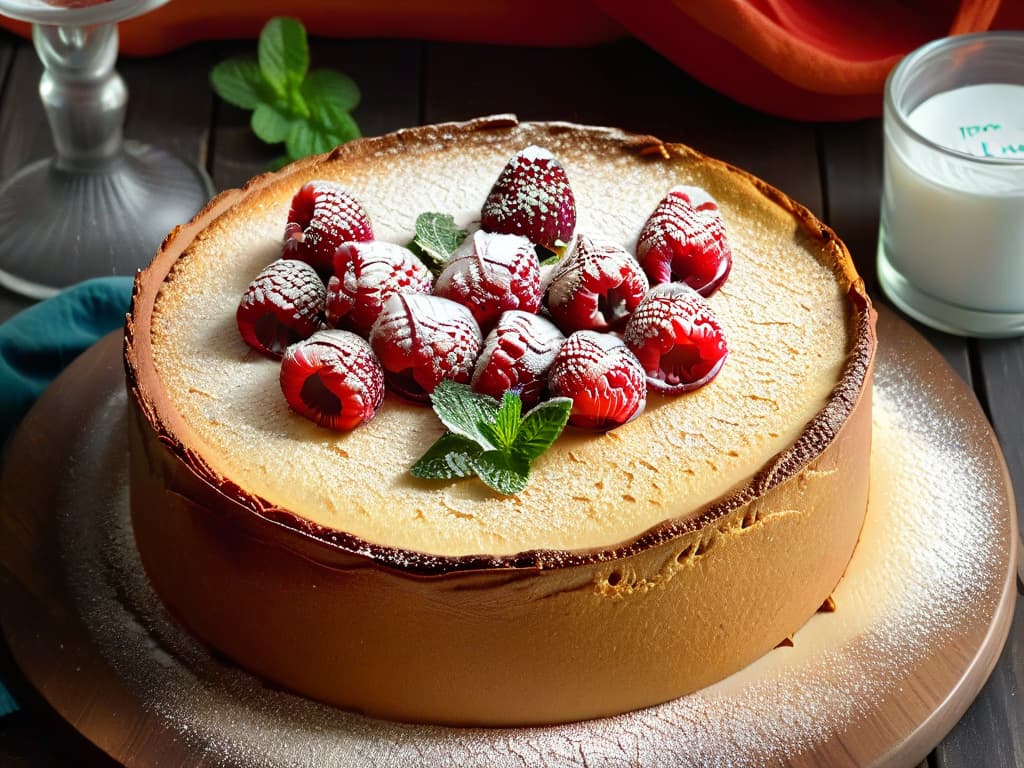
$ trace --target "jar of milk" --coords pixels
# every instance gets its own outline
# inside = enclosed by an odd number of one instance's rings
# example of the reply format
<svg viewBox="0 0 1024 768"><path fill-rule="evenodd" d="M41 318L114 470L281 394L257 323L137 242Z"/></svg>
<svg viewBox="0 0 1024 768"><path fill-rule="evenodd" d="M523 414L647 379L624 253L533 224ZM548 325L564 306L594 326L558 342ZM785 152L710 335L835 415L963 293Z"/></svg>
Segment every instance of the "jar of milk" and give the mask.
<svg viewBox="0 0 1024 768"><path fill-rule="evenodd" d="M937 40L908 55L890 74L886 86L884 113L885 163L878 260L879 277L883 290L898 307L918 320L946 332L974 336L1024 336L1024 32L992 32Z"/></svg>

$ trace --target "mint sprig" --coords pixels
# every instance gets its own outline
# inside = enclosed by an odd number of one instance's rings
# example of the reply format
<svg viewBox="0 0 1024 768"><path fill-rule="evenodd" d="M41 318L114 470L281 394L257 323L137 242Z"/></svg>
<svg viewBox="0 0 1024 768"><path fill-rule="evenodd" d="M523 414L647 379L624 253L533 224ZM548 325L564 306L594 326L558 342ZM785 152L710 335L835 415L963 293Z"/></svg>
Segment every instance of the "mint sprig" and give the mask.
<svg viewBox="0 0 1024 768"><path fill-rule="evenodd" d="M440 383L430 398L436 414L449 431L435 442L411 468L412 475L423 478L450 480L474 475L491 488L506 495L518 494L528 486L531 463L549 448L561 433L567 422L572 404L570 398L553 398L542 403L523 415L521 397L514 391L506 392L500 402L488 396L473 392L468 386L445 380Z"/></svg>
<svg viewBox="0 0 1024 768"><path fill-rule="evenodd" d="M468 235L468 231L458 226L451 215L434 212L420 213L416 220L414 240L407 246L431 271L435 276L440 274L452 254Z"/></svg>
<svg viewBox="0 0 1024 768"><path fill-rule="evenodd" d="M360 130L350 113L360 102L360 92L354 81L346 75L332 70L309 70L309 52L306 31L299 20L284 17L270 19L262 29L258 43L258 59L231 59L215 65L210 75L211 83L216 93L227 102L253 112L250 124L255 135L268 144L285 143L286 161L329 151L339 144L360 137Z"/></svg>

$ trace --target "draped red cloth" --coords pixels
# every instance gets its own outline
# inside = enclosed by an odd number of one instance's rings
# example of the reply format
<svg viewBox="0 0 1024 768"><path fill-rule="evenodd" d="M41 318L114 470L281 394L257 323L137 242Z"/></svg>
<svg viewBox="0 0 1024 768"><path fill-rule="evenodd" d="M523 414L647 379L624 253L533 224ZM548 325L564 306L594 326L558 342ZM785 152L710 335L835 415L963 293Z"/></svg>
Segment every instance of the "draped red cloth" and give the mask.
<svg viewBox="0 0 1024 768"><path fill-rule="evenodd" d="M155 55L198 40L255 37L268 17L284 13L302 19L311 35L358 38L401 37L481 43L581 47L632 34L700 81L738 101L767 112L798 119L844 120L880 114L884 77L902 56L928 41L944 36L996 29L1024 29L1024 0L703 0L403 0L383 3L378 0L297 0L285 5L269 0L175 0L148 14L121 24L122 51L130 55ZM27 26L4 19L3 25L25 34Z"/></svg>

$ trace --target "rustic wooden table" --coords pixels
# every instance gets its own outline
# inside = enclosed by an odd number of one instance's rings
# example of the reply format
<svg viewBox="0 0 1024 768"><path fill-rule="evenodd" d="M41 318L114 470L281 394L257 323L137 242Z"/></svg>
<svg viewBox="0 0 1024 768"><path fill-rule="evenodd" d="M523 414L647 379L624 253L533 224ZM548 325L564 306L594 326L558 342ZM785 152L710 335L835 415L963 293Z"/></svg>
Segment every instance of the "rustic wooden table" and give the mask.
<svg viewBox="0 0 1024 768"><path fill-rule="evenodd" d="M705 88L637 42L625 40L592 48L545 50L407 41L312 41L313 66L344 70L360 84L364 100L355 115L365 134L372 135L407 126L512 111L522 119L550 119L616 126L681 142L750 170L800 201L831 225L847 243L875 299L883 301L874 273L881 175L881 130L879 120L826 124L792 122L751 111ZM246 114L217 100L208 85L208 71L221 58L254 52L253 43L201 44L158 58L120 61L119 68L131 92L125 135L159 145L206 166L218 190L236 186L265 169L278 153L258 142L250 133ZM1024 678L1024 600L1018 599L1011 636L995 671L971 709L928 758L929 767L1024 766L1024 698L1017 689ZM1018 494L1024 493L1024 419L1021 415L1019 387L1024 375L1024 339L997 341L964 340L924 329L924 334L973 388L999 438ZM105 766L113 763L63 721L23 679L4 648L0 647L0 678L8 684L23 709L0 720L0 764L7 766ZM49 134L38 96L40 66L30 45L4 33L0 39L0 177L7 177L28 162L51 153ZM0 321L31 302L0 289Z"/></svg>

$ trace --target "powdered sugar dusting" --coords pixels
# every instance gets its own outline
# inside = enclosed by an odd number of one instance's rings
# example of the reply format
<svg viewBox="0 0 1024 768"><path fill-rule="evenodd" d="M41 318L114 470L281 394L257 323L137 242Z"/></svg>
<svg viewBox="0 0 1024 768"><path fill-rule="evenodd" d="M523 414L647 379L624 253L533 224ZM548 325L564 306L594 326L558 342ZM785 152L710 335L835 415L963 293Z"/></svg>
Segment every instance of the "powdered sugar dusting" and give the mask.
<svg viewBox="0 0 1024 768"><path fill-rule="evenodd" d="M550 151L536 146L530 146L515 154L504 167L487 197L481 212L481 226L486 231L523 235L536 244L551 248L559 241L568 242L575 230L576 220L575 198L564 169Z"/></svg>
<svg viewBox="0 0 1024 768"><path fill-rule="evenodd" d="M682 699L619 717L555 727L507 729L457 729L379 722L270 689L254 678L215 659L170 619L149 587L135 552L128 513L125 433L127 420L124 394L112 393L82 430L99 448L69 468L67 497L90 502L58 513L57 530L75 610L90 630L95 648L169 738L191 746L196 759L210 765L253 766L571 766L760 766L803 755L807 765L822 763L825 746L839 735L870 725L875 712L913 688L913 674L960 635L991 620L1006 553L1009 510L999 463L981 419L965 422L933 382L899 364L899 350L890 350L877 375L871 509L856 554L835 594L837 612L815 616L794 638L795 647L776 650L726 681ZM136 755L144 761L146 744L135 744Z"/></svg>
<svg viewBox="0 0 1024 768"><path fill-rule="evenodd" d="M566 338L553 323L538 315L518 310L503 313L498 323L485 339L481 353L477 361L471 384L474 390L499 399L506 390L517 388L524 406L528 408L539 401L547 382L547 372Z"/></svg>

